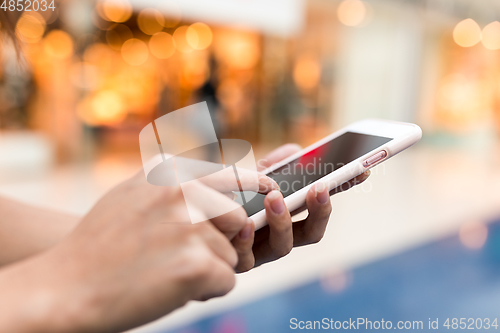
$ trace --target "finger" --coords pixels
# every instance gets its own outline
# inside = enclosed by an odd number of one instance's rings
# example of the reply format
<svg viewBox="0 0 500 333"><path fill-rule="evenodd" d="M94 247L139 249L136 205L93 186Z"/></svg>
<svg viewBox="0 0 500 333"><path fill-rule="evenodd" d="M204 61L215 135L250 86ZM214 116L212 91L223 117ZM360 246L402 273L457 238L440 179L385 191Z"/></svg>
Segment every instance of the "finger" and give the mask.
<svg viewBox="0 0 500 333"><path fill-rule="evenodd" d="M308 192L306 198L306 204L309 214L305 220L293 223L294 247L299 246L316 243L322 239L326 229L332 209L328 190L325 184L321 182L319 182L312 187Z"/></svg>
<svg viewBox="0 0 500 333"><path fill-rule="evenodd" d="M301 148L299 145L290 143L279 147L267 154L263 159L259 160L257 170L261 171L286 158L292 155L301 150Z"/></svg>
<svg viewBox="0 0 500 333"><path fill-rule="evenodd" d="M232 244L236 251L238 255L238 262L236 266L235 271L239 273L247 271L253 268L255 264L255 258L252 249L253 244L254 240L254 235L255 227L253 221L249 218L244 228L236 235L232 241Z"/></svg>
<svg viewBox="0 0 500 333"><path fill-rule="evenodd" d="M293 238L291 216L284 203L283 197L281 193L277 191L272 191L265 197L264 204L266 212L266 219L268 224L269 236L268 240L255 245L254 250L256 265L259 265L265 262L275 260L288 254L291 250L293 246Z"/></svg>
<svg viewBox="0 0 500 333"><path fill-rule="evenodd" d="M234 168L231 166L225 168L222 170L197 179L205 185L221 192L240 191L240 190L247 191L251 191L265 194L273 190L279 190L279 186L274 180L259 172L242 168Z"/></svg>
<svg viewBox="0 0 500 333"><path fill-rule="evenodd" d="M247 223L248 217L244 209L240 205L237 208L218 216L212 217L210 220L218 230L224 234L227 238L227 239L231 240L245 227ZM224 196L224 200L229 200L228 198Z"/></svg>
<svg viewBox="0 0 500 333"><path fill-rule="evenodd" d="M371 173L369 169L363 173L355 177L341 185L329 191L330 196L347 190L354 186L358 185L362 183L369 177ZM304 205L292 211L291 214L293 216L298 214L302 212L307 209L307 205Z"/></svg>
<svg viewBox="0 0 500 333"><path fill-rule="evenodd" d="M217 258L210 259L204 264L208 266L200 276L199 283L195 284L197 290L199 290L197 294L194 298L195 300L204 301L215 297L219 297L225 295L231 290L232 290L235 284L235 279L234 270L221 260Z"/></svg>
<svg viewBox="0 0 500 333"><path fill-rule="evenodd" d="M236 251L233 247L229 241L214 225L207 221L205 222L201 222L193 225L194 229L194 233L200 237L213 252L217 256L229 265L234 268L238 261L238 256Z"/></svg>

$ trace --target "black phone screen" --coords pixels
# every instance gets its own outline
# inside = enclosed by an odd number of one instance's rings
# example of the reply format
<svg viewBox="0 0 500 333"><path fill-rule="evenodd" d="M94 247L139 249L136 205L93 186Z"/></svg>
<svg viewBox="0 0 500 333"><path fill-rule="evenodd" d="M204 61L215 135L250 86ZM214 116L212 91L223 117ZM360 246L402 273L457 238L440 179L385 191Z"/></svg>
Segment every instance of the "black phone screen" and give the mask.
<svg viewBox="0 0 500 333"><path fill-rule="evenodd" d="M370 135L351 132L346 132L338 137L318 147L304 155L277 169L266 174L277 182L284 197L289 195L314 182L369 152L392 140L391 138ZM241 202L241 195L237 199L243 206L248 215L251 216L264 208L264 201L265 195L258 194L247 202Z"/></svg>

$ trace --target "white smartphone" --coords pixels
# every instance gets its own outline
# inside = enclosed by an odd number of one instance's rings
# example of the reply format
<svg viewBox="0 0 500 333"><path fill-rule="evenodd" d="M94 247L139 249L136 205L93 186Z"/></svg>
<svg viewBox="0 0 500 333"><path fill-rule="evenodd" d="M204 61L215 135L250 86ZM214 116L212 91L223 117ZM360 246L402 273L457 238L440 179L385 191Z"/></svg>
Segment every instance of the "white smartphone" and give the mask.
<svg viewBox="0 0 500 333"><path fill-rule="evenodd" d="M366 119L352 124L330 135L263 171L267 175L275 180L279 185L284 198L285 204L290 211L297 209L304 205L307 192L316 182L324 182L327 188L331 190L357 176L411 146L421 139L422 133L420 127L414 124L374 119ZM264 202L265 195L258 194L249 201L242 204L248 215L255 222L255 228L259 229L266 225Z"/></svg>

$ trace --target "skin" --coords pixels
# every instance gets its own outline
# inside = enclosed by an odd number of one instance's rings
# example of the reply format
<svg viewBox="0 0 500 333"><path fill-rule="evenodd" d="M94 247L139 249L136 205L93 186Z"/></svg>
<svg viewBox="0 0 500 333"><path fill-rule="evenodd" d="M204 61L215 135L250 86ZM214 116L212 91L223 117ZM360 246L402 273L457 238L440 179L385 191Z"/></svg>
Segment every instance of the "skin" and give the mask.
<svg viewBox="0 0 500 333"><path fill-rule="evenodd" d="M46 211L28 210L28 214L15 205L0 205L0 214L6 212L9 219L2 219L1 229L8 228L13 233L0 232L0 243L10 255L4 255L3 260L10 263L0 271L0 332L117 332L132 328L161 317L192 300L203 300L224 295L233 288L235 281L234 271L243 272L261 264L275 260L289 253L293 246L301 246L319 241L324 233L331 210L329 195L325 187L317 186L307 193L306 206L310 213L305 220L292 224L290 214L283 205L283 199L272 180L261 175L256 177L258 184L247 184L244 176L243 185L256 186L259 192L268 193L265 200L268 226L254 233L254 225L241 207L214 218L208 218L209 204L197 203L192 209L206 221L195 224L187 223L189 217L182 191L177 187L161 187L149 185L141 172L104 195L88 214L76 222L73 217ZM214 204L223 206L235 204L228 196L201 182L192 185ZM287 145L268 155L261 166L271 165L298 150L297 146ZM34 222L25 218L37 219L38 212L42 221L48 222L47 228L28 233ZM20 242L24 227L30 237ZM352 181L351 185L368 177L364 175ZM70 228L62 222L66 218L74 227ZM217 186L226 186L223 182L216 182ZM19 240L4 243L10 238ZM10 249L18 245L23 249Z"/></svg>
<svg viewBox="0 0 500 333"><path fill-rule="evenodd" d="M329 196L346 190L365 181L371 173L368 171L328 192L324 185L320 183L312 187L307 193L305 205L290 213L284 205L283 197L280 192L272 190L266 197L264 203L266 210L266 218L268 225L254 232L254 224L250 219L244 229L231 241L239 256L238 264L236 268L236 272L244 272L262 264L276 260L288 254L292 248L316 243L322 239L326 229L332 209ZM298 152L302 148L294 144L286 144L269 153L263 160L259 161L259 172ZM292 223L291 217L307 209L309 214L306 219Z"/></svg>

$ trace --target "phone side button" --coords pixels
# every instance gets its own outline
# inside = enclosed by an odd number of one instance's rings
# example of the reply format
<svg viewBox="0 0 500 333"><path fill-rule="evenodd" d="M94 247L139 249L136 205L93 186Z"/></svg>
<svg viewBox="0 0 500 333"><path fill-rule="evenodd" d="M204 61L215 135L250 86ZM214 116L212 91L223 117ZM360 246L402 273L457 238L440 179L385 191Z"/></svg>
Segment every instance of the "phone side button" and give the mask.
<svg viewBox="0 0 500 333"><path fill-rule="evenodd" d="M365 168L370 166L378 162L383 159L387 156L387 152L384 150L373 155L366 159L363 163L363 165Z"/></svg>

